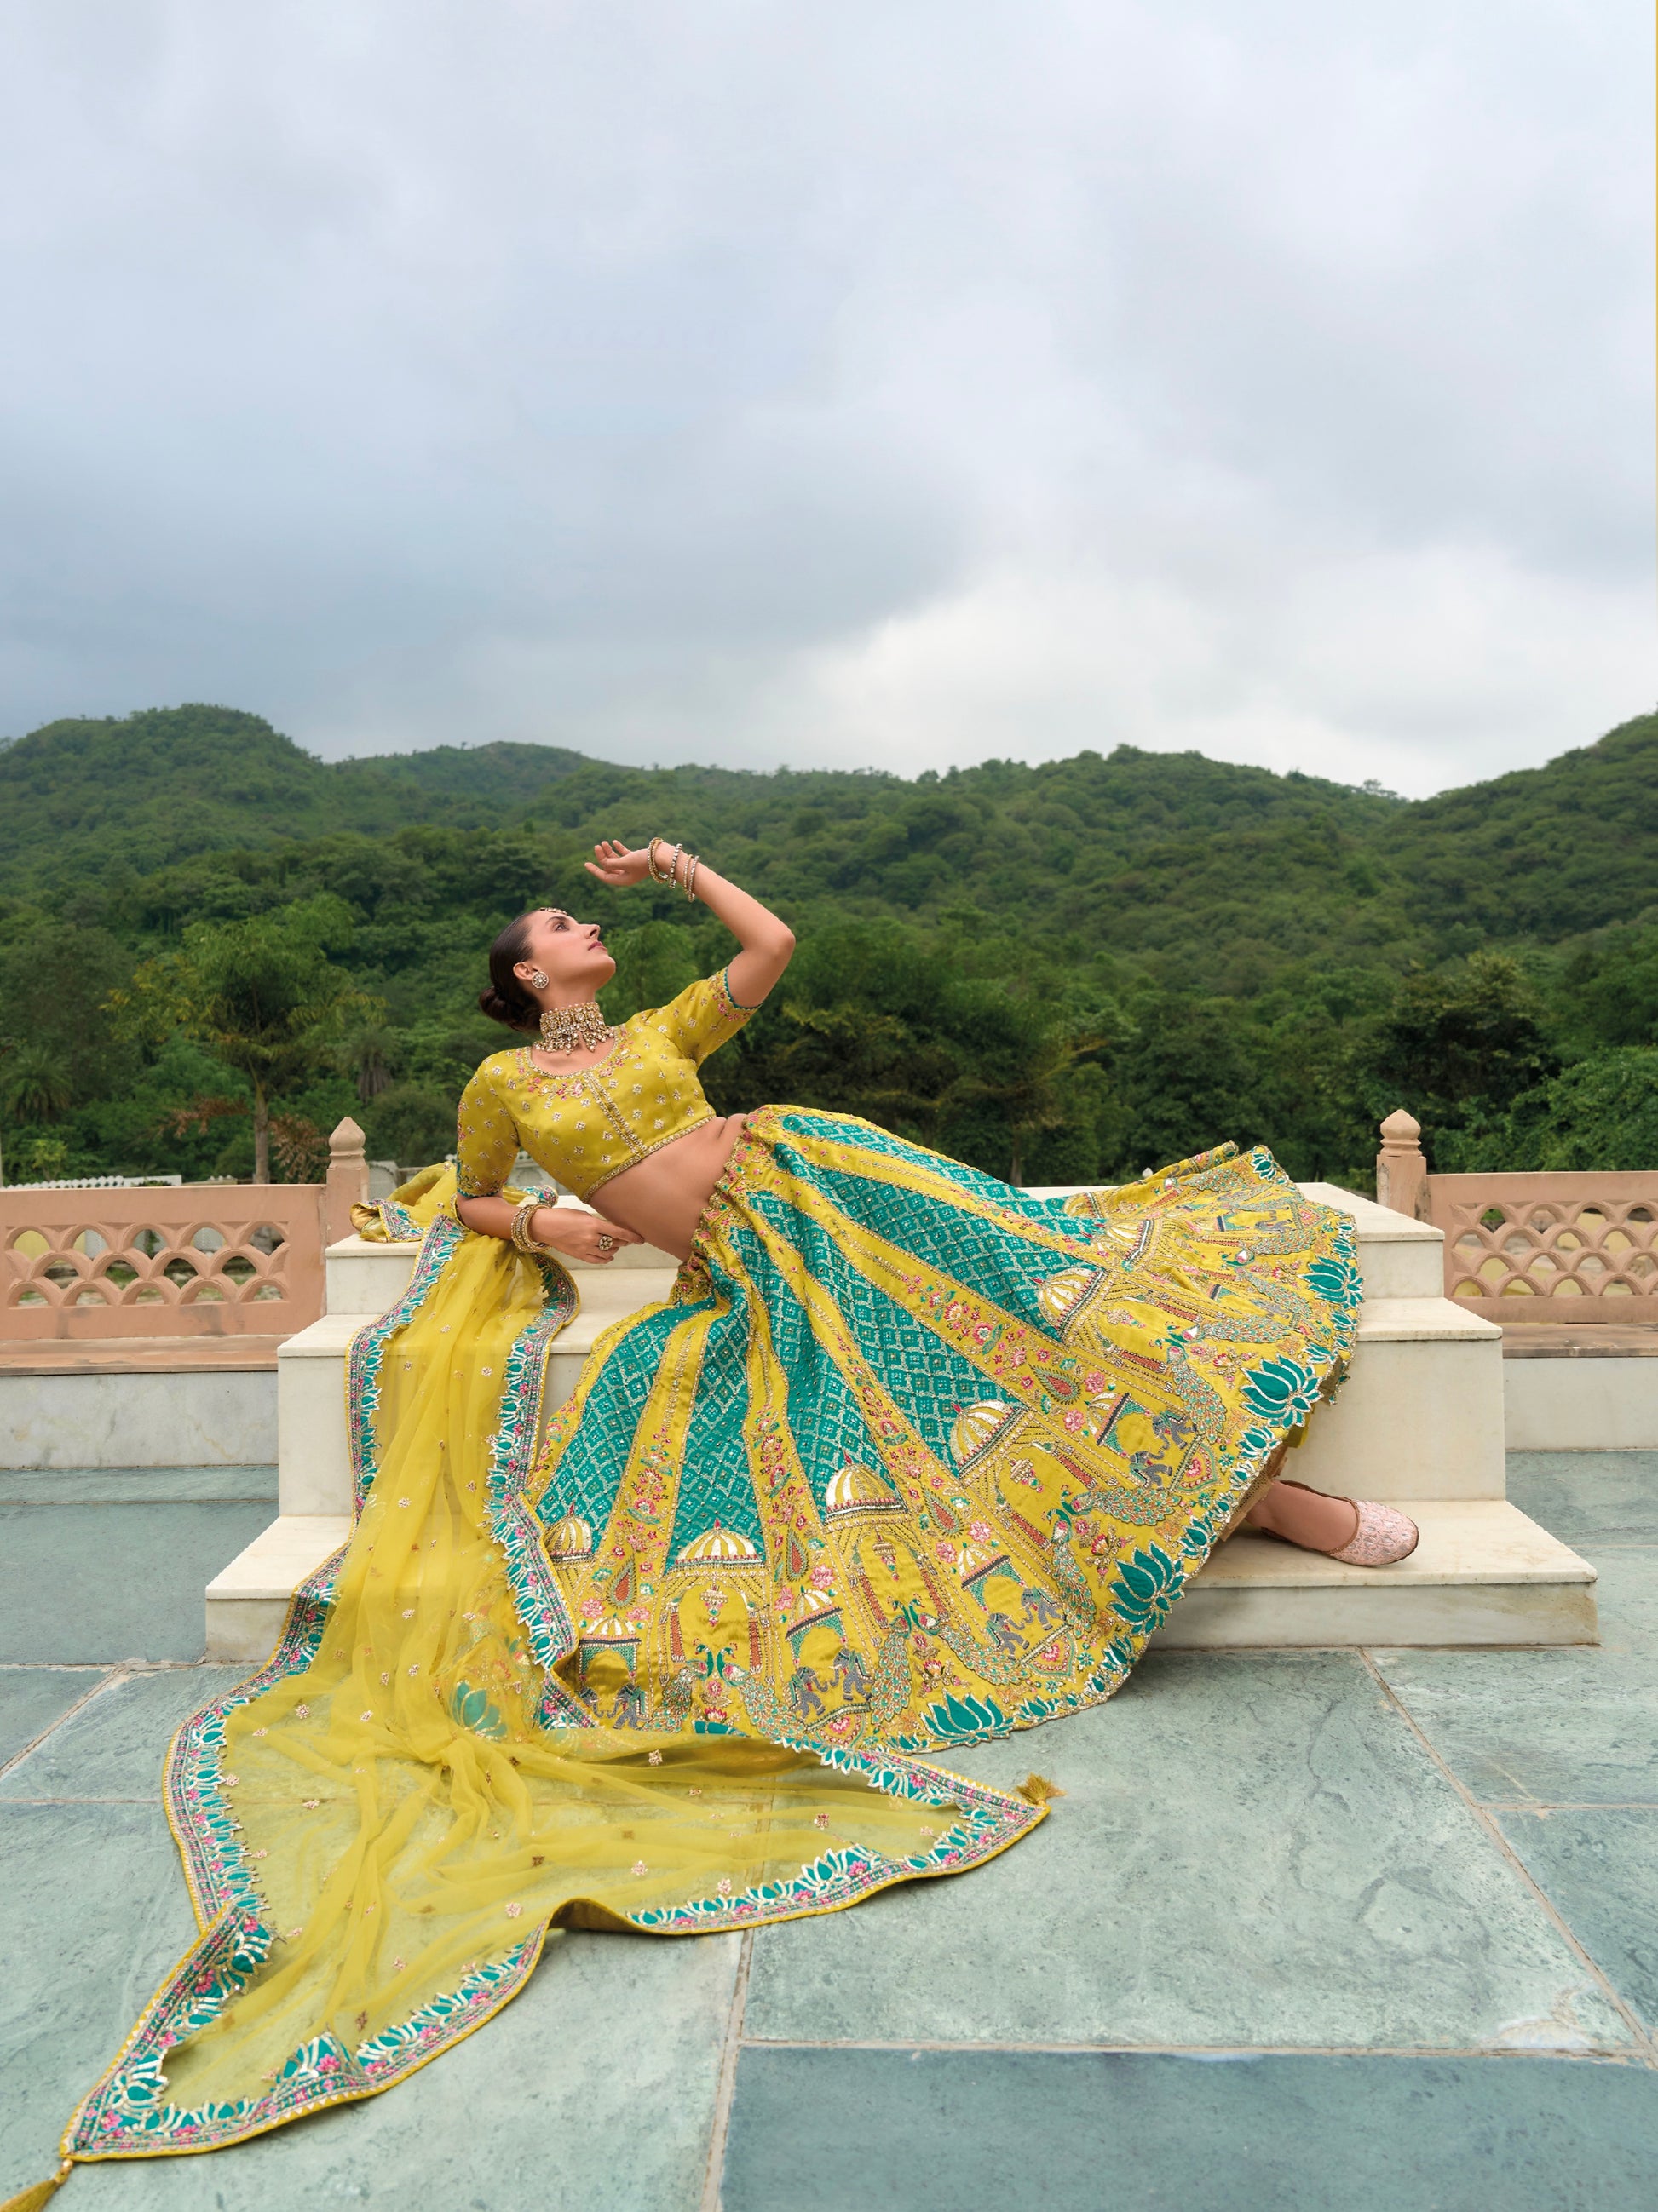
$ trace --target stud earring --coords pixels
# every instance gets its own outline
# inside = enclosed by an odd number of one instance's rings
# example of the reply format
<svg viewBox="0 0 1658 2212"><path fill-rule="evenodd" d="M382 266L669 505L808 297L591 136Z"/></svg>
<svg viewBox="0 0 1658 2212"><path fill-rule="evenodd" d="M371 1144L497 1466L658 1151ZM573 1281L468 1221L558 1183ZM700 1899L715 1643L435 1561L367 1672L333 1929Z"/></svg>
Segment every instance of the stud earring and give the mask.
<svg viewBox="0 0 1658 2212"><path fill-rule="evenodd" d="M550 978L538 969L532 972L530 979L532 987L536 989L548 988Z"/></svg>

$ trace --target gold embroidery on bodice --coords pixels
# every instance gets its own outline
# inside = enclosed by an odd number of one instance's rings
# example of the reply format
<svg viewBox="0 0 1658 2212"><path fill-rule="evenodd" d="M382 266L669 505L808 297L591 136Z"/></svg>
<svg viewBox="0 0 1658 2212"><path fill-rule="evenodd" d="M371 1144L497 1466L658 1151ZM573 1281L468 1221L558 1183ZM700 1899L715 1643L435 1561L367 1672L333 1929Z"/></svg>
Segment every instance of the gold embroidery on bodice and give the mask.
<svg viewBox="0 0 1658 2212"><path fill-rule="evenodd" d="M705 1056L735 1034L753 1012L736 1004L723 974L698 981L665 1007L639 1012L623 1024L609 1054L591 1066L557 1075L538 1066L528 1046L506 1049L484 1060L467 1085L460 1105L457 1154L459 1196L493 1195L507 1181L519 1148L582 1198L588 1198L607 1182L713 1117L697 1072Z"/></svg>

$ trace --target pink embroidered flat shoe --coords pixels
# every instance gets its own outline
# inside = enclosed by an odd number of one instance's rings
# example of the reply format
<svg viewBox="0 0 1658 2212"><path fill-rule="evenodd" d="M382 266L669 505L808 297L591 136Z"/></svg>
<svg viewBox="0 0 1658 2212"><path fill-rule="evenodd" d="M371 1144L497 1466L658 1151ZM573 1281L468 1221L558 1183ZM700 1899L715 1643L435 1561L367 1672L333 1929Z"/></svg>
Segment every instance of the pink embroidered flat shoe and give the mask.
<svg viewBox="0 0 1658 2212"><path fill-rule="evenodd" d="M1354 1534L1342 1547L1321 1554L1347 1564L1366 1566L1381 1566L1396 1564L1412 1554L1420 1540L1417 1523L1393 1507L1376 1501L1345 1499L1354 1509L1358 1521ZM1309 1492L1312 1486L1285 1478L1279 1478L1283 1486ZM1301 1545L1297 1547L1319 1550L1320 1547Z"/></svg>
<svg viewBox="0 0 1658 2212"><path fill-rule="evenodd" d="M1326 1555L1337 1560L1362 1566L1382 1566L1399 1563L1411 1555L1419 1542L1419 1528L1407 1516L1384 1503L1351 1499L1359 1520L1354 1537L1344 1547Z"/></svg>

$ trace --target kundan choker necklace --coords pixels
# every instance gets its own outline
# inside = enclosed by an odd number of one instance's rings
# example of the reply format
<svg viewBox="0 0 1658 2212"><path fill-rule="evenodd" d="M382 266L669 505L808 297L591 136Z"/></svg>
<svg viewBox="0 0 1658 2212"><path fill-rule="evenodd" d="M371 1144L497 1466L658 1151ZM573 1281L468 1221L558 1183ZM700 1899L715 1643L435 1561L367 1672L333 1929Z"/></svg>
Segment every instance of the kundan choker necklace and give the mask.
<svg viewBox="0 0 1658 2212"><path fill-rule="evenodd" d="M561 1054L583 1048L596 1048L608 1044L614 1033L594 1000L574 1006L544 1009L540 1017L540 1048L550 1054Z"/></svg>

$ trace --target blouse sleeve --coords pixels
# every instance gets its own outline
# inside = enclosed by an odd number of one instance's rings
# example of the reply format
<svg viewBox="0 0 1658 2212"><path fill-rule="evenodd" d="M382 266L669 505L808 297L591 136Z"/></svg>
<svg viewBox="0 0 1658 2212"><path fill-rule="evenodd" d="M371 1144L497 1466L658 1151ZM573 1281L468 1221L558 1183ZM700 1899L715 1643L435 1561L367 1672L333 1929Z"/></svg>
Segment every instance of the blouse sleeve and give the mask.
<svg viewBox="0 0 1658 2212"><path fill-rule="evenodd" d="M490 1080L486 1066L480 1066L465 1087L459 1107L456 1158L457 1197L463 1198L496 1195L506 1183L520 1146L516 1121Z"/></svg>
<svg viewBox="0 0 1658 2212"><path fill-rule="evenodd" d="M699 980L691 985L667 1005L639 1016L640 1022L659 1030L684 1057L698 1066L708 1055L735 1036L757 1009L741 1006L730 994L728 968L717 975Z"/></svg>

